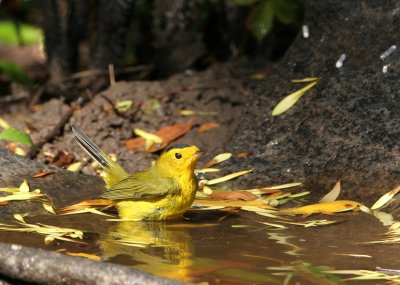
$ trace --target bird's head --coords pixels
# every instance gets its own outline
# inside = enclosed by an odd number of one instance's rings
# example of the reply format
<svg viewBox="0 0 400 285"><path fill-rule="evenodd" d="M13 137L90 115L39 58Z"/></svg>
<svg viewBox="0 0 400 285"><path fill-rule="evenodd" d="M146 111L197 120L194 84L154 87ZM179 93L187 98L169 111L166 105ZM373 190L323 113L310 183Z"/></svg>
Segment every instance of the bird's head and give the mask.
<svg viewBox="0 0 400 285"><path fill-rule="evenodd" d="M199 149L195 146L187 144L177 144L168 147L162 154L155 163L158 170L171 176L177 177L188 172L193 173L197 162L201 154Z"/></svg>

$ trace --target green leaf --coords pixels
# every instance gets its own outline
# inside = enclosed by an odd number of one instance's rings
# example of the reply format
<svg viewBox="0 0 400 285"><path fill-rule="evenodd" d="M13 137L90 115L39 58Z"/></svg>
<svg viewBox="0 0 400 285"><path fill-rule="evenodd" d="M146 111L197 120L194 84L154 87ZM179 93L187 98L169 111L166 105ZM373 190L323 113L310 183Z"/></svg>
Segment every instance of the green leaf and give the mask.
<svg viewBox="0 0 400 285"><path fill-rule="evenodd" d="M301 1L297 0L271 0L271 6L274 12L274 14L282 23L287 24L294 22L300 19L301 15L300 10L301 5Z"/></svg>
<svg viewBox="0 0 400 285"><path fill-rule="evenodd" d="M230 0L234 3L238 5L250 5L258 1L259 0Z"/></svg>
<svg viewBox="0 0 400 285"><path fill-rule="evenodd" d="M28 87L32 87L33 86L33 82L26 72L18 65L12 62L1 60L0 61L0 74L4 74L10 81L15 82Z"/></svg>
<svg viewBox="0 0 400 285"><path fill-rule="evenodd" d="M272 5L270 0L263 0L256 4L253 8L249 20L248 25L251 32L256 38L260 42L270 31L272 27L273 19L273 10Z"/></svg>
<svg viewBox="0 0 400 285"><path fill-rule="evenodd" d="M0 21L0 44L16 45L20 44L18 38L17 29L15 24L11 21ZM39 44L43 42L43 34L41 29L31 25L25 24L20 24L20 33L21 39L23 44Z"/></svg>
<svg viewBox="0 0 400 285"><path fill-rule="evenodd" d="M20 143L33 146L33 143L30 137L27 133L20 130L16 128L11 127L11 128L6 129L1 132L0 133L0 140L6 140Z"/></svg>

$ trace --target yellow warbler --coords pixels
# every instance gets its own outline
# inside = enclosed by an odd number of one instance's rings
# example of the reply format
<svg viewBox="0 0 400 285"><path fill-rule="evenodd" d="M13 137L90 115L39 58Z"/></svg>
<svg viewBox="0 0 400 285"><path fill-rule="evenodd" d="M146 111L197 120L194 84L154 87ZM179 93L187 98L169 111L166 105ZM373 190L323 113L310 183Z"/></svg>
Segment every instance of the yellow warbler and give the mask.
<svg viewBox="0 0 400 285"><path fill-rule="evenodd" d="M81 130L76 126L72 125L72 130L79 145L95 160L104 168L103 176L108 190L100 197L113 200L121 219L134 220L162 220L180 217L191 205L194 199L198 185L194 170L197 162L200 156L200 151L196 146L185 144L178 144L168 147L151 167L142 171L132 174L128 174L122 167L112 160Z"/></svg>

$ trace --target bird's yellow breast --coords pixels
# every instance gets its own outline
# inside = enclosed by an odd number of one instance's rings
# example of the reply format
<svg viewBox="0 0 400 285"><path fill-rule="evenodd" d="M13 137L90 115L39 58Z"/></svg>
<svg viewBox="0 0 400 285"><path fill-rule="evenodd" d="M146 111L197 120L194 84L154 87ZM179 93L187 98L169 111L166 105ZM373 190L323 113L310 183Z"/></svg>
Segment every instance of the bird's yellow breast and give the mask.
<svg viewBox="0 0 400 285"><path fill-rule="evenodd" d="M133 220L161 220L179 218L191 205L195 197L197 189L197 179L193 173L188 173L179 178L179 184L178 182L180 188L176 195L169 194L160 199L142 201L130 200L116 201L116 206L118 210L119 214L122 219Z"/></svg>

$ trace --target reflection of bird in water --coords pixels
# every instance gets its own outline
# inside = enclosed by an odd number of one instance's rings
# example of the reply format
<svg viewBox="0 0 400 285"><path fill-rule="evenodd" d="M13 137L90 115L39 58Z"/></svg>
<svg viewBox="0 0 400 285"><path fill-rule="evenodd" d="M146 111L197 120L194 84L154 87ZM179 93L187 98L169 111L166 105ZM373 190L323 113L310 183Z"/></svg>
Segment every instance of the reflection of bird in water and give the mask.
<svg viewBox="0 0 400 285"><path fill-rule="evenodd" d="M158 222L145 222L147 223L128 221L120 222L114 227L110 228L109 233L101 238L101 247L103 251L103 260L109 260L113 259L116 262L121 263L134 268L169 278L181 280L186 282L190 281L190 269L193 264L193 246L191 242L191 237L184 227L173 227L173 224Z"/></svg>

